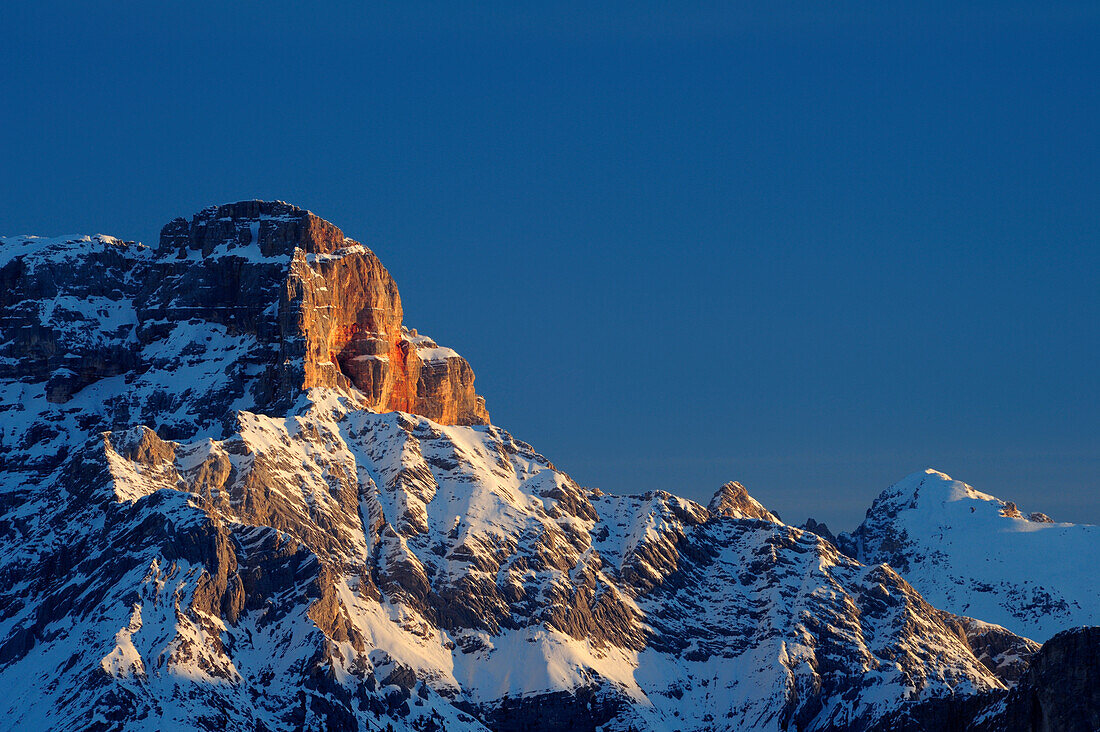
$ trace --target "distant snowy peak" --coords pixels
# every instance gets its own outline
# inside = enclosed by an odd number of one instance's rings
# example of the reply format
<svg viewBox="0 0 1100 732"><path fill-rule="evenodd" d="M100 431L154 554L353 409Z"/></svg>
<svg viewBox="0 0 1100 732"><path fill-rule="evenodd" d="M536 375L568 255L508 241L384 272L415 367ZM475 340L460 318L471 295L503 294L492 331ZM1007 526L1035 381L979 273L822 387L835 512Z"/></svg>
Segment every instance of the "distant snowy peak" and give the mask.
<svg viewBox="0 0 1100 732"><path fill-rule="evenodd" d="M950 611L1000 624L1019 634L1041 641L1070 626L1100 624L1100 587L1091 577L1092 569L1100 560L1100 527L1054 522L1043 513L1023 514L1015 504L980 491L941 472L930 469L910 475L884 491L874 502L863 523L853 532L838 537L840 548L864 563L885 562L898 569L931 603Z"/></svg>
<svg viewBox="0 0 1100 732"><path fill-rule="evenodd" d="M714 495L708 505L709 512L714 516L722 516L739 519L758 519L779 524L781 520L750 495L745 487L740 482L732 481L722 486Z"/></svg>
<svg viewBox="0 0 1100 732"><path fill-rule="evenodd" d="M917 510L930 520L937 519L942 521L958 513L958 507L962 506L977 519L987 519L996 522L997 517L1007 520L999 524L1000 529L1006 531L1026 531L1035 529L1015 522L1021 521L1029 523L1055 524L1050 517L1040 512L1022 513L1014 502L1004 500L980 491L939 471L930 468L909 475L883 492L874 502L869 513L876 516L895 515L904 510Z"/></svg>
<svg viewBox="0 0 1100 732"><path fill-rule="evenodd" d="M960 481L955 480L946 474L934 469L929 468L922 471L912 473L886 490L876 499L875 504L916 507L920 503L928 505L969 499L990 502L1002 503L993 496L983 493Z"/></svg>

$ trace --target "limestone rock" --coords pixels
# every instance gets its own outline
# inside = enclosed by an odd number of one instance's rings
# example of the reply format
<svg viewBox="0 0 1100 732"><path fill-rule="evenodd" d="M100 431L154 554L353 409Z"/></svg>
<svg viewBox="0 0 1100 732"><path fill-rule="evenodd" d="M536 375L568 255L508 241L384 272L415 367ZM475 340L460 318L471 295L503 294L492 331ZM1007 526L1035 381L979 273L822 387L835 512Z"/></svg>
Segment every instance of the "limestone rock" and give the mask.
<svg viewBox="0 0 1100 732"><path fill-rule="evenodd" d="M1009 732L1045 732L1059 730L1100 730L1100 627L1083 627L1060 632L1044 644L1017 687L1008 697L1005 729Z"/></svg>
<svg viewBox="0 0 1100 732"><path fill-rule="evenodd" d="M404 411L423 415L443 424L483 424L489 422L483 401L473 390L474 375L467 362L451 349L444 349L403 326L402 304L396 283L374 253L310 212L279 202L247 201L204 210L187 222L177 218L162 231L160 252L183 260L200 253L205 262L219 254L248 262L276 260L280 265L259 283L267 289L267 297L232 276L219 281L230 286L215 288L220 296L207 301L212 307L230 309L236 325L253 328L261 322L272 292L279 293L276 334L280 364L291 364L280 375L283 394L315 387L346 387L349 383L366 395L368 406L378 411ZM173 301L199 307L185 296L210 292L189 282L185 287L172 288Z"/></svg>

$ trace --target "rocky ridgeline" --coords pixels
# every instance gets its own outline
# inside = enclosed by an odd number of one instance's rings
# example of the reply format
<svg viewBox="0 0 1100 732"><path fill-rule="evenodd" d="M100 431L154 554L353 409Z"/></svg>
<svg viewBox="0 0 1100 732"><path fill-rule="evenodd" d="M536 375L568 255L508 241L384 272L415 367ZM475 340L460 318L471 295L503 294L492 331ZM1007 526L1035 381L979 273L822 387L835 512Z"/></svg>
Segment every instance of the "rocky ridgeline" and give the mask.
<svg viewBox="0 0 1100 732"><path fill-rule="evenodd" d="M244 729L256 718L270 729L367 729L379 720L462 729L697 729L848 729L868 723L908 700L1004 689L1021 673L1036 645L994 626L983 626L931 607L892 569L859 565L817 536L764 517L739 515L727 499L733 494L744 509L760 510L743 488L717 492L714 511L662 491L624 498L583 489L525 444L496 427L445 426L415 415L368 413L331 394L284 419L241 412L236 433L222 440L166 441L144 426L88 438L50 480L6 493L2 606L6 641L0 648L0 681L18 690L2 711L25 725L84 728L100 717L166 721L196 716L209 725Z"/></svg>
<svg viewBox="0 0 1100 732"><path fill-rule="evenodd" d="M0 459L0 688L0 727L38 729L427 730L863 730L887 720L920 719L927 703L998 703L1025 674L1038 645L1001 627L935 608L888 564L862 565L817 533L785 525L736 482L721 487L707 507L664 491L618 497L582 487L532 448L489 422L465 360L403 326L398 289L373 254L312 214L282 203L245 202L209 209L166 226L157 250L107 237L5 240L0 256L4 309L0 326Z"/></svg>

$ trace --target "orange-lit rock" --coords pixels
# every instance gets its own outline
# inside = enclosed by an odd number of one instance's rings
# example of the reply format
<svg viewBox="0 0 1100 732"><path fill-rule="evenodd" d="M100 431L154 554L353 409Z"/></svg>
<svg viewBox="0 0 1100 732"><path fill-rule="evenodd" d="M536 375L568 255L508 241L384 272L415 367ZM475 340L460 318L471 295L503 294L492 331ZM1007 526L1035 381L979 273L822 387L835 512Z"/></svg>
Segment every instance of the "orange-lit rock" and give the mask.
<svg viewBox="0 0 1100 732"><path fill-rule="evenodd" d="M306 337L303 388L340 385L344 378L369 397L373 407L380 411L403 411L420 414L445 424L479 424L489 422L483 399L473 391L474 374L468 363L453 350L439 347L433 340L404 328L400 294L391 276L371 251L349 239L340 251L318 254L303 253L295 257L287 284L287 305L299 313L298 328Z"/></svg>
<svg viewBox="0 0 1100 732"><path fill-rule="evenodd" d="M159 294L160 301L178 303L202 296L203 300L187 305L208 318L223 321L234 330L253 333L276 349L268 366L273 384L270 402L275 403L294 391L316 387L355 387L366 395L370 406L379 411L408 411L445 424L481 424L489 422L484 400L474 392L472 368L460 355L404 328L401 300L394 280L374 253L316 215L282 202L247 201L205 209L189 221L177 218L163 231L159 255L188 261L195 257L237 264L204 267L204 278L198 287L177 285ZM264 309L270 300L252 292L273 286L279 288L276 325ZM166 306L154 316L171 319L184 316Z"/></svg>

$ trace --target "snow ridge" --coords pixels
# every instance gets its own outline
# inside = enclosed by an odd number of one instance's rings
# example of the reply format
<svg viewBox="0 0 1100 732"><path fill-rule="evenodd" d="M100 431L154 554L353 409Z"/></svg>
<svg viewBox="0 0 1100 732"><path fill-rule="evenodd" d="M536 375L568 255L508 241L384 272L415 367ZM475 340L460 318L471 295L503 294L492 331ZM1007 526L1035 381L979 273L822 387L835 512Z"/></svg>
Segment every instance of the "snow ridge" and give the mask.
<svg viewBox="0 0 1100 732"><path fill-rule="evenodd" d="M852 533L837 540L854 556L864 563L887 562L902 572L908 581L936 606L991 622L1041 642L1071 626L1100 624L1100 586L1091 577L1091 568L1100 562L1100 527L1056 522L1040 512L1024 515L1015 504L981 492L938 471L930 469L907 476L877 497L864 522Z"/></svg>

